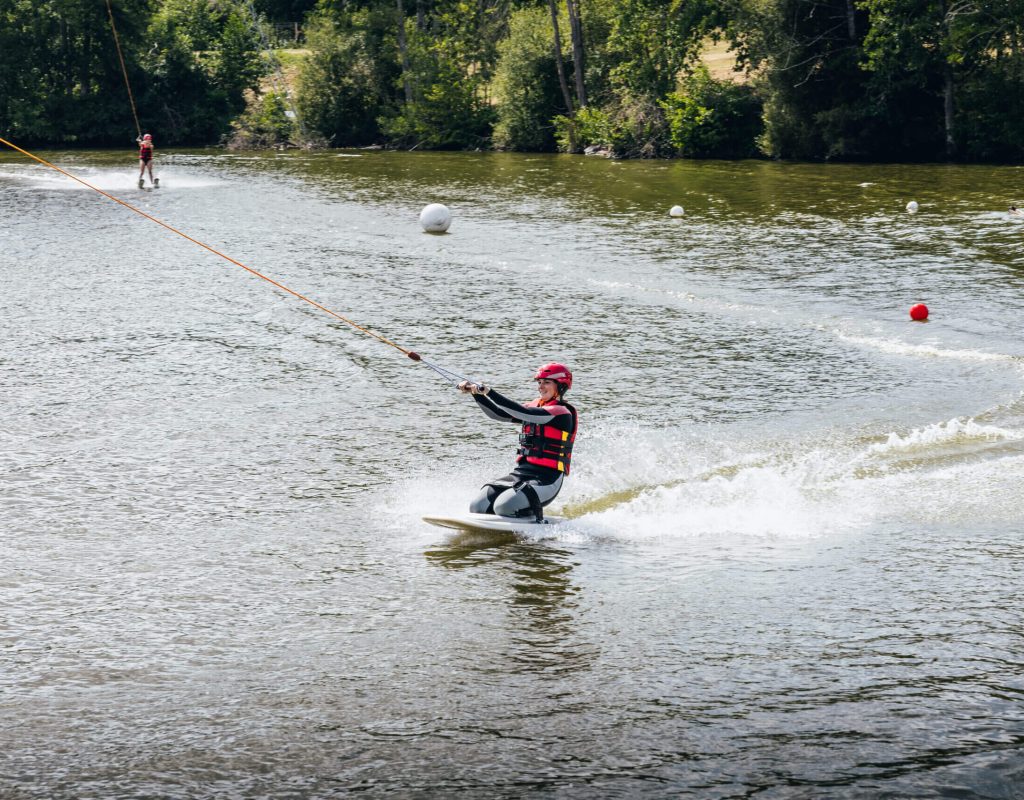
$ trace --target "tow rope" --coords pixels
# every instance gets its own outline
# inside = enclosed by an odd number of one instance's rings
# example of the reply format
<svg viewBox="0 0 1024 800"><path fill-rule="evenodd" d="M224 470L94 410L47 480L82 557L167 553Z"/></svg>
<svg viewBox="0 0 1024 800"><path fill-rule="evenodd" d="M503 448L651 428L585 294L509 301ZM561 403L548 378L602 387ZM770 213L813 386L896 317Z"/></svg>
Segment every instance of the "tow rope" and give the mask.
<svg viewBox="0 0 1024 800"><path fill-rule="evenodd" d="M125 62L119 40L113 14L110 0L106 0L107 9L111 28L129 99L133 116L136 125L138 137L142 137L142 133L130 84Z"/></svg>
<svg viewBox="0 0 1024 800"><path fill-rule="evenodd" d="M423 364L454 385L467 378L425 360L417 353L407 349L334 311L262 273L254 269L153 216L34 154L0 137L1 143L39 163L64 175L143 217L178 235L233 264L340 321L399 351L412 360Z"/></svg>

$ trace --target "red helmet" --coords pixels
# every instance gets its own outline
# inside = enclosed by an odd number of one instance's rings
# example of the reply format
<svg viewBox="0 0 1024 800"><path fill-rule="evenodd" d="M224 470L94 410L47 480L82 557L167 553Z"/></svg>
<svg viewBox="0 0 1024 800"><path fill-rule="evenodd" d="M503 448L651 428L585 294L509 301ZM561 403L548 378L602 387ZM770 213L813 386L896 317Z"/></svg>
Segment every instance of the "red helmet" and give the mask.
<svg viewBox="0 0 1024 800"><path fill-rule="evenodd" d="M539 367L534 377L534 380L548 379L556 381L563 386L562 391L568 391L572 385L572 374L568 367L562 364L552 362Z"/></svg>
<svg viewBox="0 0 1024 800"><path fill-rule="evenodd" d="M144 141L145 140L150 140L152 139L152 135L148 133L143 136Z"/></svg>

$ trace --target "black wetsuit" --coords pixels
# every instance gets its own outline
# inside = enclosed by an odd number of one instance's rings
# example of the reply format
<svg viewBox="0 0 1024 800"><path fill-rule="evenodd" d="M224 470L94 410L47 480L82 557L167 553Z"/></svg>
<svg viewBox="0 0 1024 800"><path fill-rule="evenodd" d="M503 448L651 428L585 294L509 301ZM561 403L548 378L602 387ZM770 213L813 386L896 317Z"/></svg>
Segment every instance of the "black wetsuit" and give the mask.
<svg viewBox="0 0 1024 800"><path fill-rule="evenodd" d="M484 485L480 494L471 504L470 511L476 513L494 513L502 516L523 517L529 516L542 517L541 508L549 503L557 496L568 468L568 460L559 468L538 462L557 463L549 459L537 458L519 453L516 466L510 474ZM570 443L575 436L577 425L577 414L572 406L562 401L544 406L519 404L491 389L487 395L476 394L472 396L487 416L493 419L520 424L529 423L553 428L568 433Z"/></svg>

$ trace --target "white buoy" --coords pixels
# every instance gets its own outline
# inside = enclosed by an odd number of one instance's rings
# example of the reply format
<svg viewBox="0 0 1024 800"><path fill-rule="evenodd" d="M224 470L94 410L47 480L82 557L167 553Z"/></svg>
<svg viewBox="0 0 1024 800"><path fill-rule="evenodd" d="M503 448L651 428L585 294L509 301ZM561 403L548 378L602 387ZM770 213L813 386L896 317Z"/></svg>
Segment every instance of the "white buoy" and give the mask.
<svg viewBox="0 0 1024 800"><path fill-rule="evenodd" d="M449 210L445 205L438 203L433 203L424 207L420 214L419 221L425 232L433 233L443 233L447 231L451 223L451 214Z"/></svg>
<svg viewBox="0 0 1024 800"><path fill-rule="evenodd" d="M680 217L684 216L684 210L680 205L675 205L671 207L669 212L671 217Z"/></svg>
<svg viewBox="0 0 1024 800"><path fill-rule="evenodd" d="M906 210L911 213L916 213L919 208L918 202L911 200L913 201L908 202L906 206Z"/></svg>

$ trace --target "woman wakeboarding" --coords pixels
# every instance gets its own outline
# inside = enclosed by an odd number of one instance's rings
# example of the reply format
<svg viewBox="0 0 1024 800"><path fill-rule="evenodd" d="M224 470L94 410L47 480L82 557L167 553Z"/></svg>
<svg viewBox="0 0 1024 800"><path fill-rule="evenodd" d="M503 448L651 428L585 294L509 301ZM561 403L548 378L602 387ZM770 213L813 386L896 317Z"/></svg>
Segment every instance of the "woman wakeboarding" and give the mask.
<svg viewBox="0 0 1024 800"><path fill-rule="evenodd" d="M139 147L140 172L139 174L138 185L140 189L144 187L144 176L148 168L149 177L151 184L155 187L159 187L159 179L153 177L152 162L154 151L152 135L147 133L137 140Z"/></svg>
<svg viewBox="0 0 1024 800"><path fill-rule="evenodd" d="M463 380L458 386L460 391L471 394L488 418L522 424L516 466L510 474L484 485L481 492L470 505L470 512L480 514L493 514L506 517L535 517L537 522L543 521L543 508L556 497L569 470L578 421L576 408L564 401L564 395L572 386L572 372L562 363L549 363L540 367L534 377L538 387L538 397L524 405L512 401L488 386Z"/></svg>

